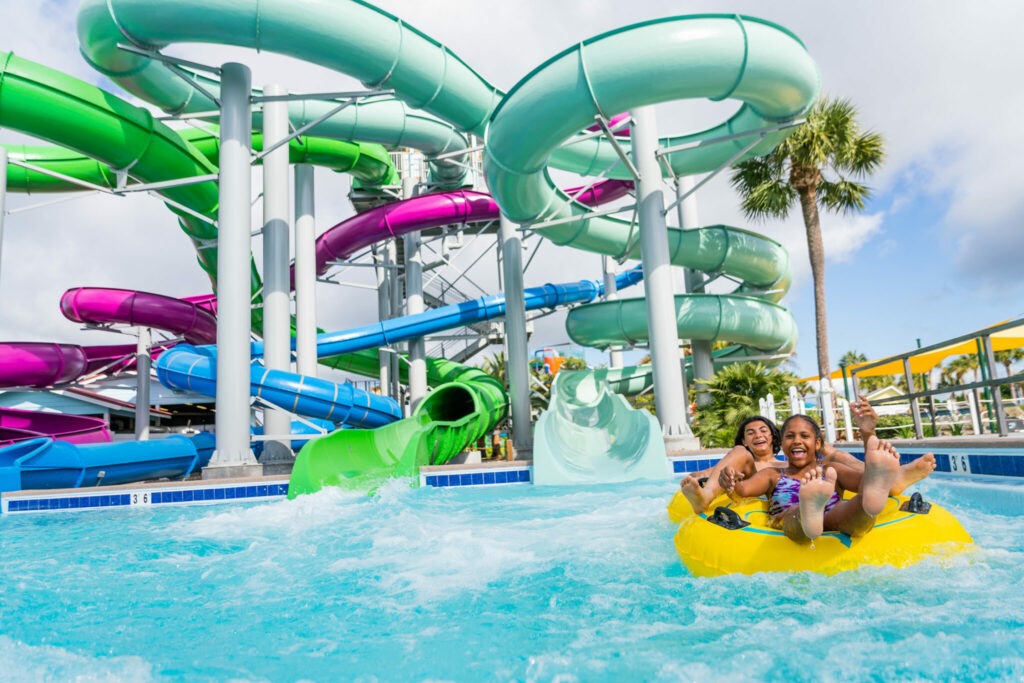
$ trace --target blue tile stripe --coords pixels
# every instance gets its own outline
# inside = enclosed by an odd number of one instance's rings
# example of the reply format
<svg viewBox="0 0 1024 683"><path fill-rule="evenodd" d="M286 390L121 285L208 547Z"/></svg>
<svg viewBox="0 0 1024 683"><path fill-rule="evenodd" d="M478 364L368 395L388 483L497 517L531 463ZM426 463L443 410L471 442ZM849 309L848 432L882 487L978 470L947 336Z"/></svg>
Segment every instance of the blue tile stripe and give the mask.
<svg viewBox="0 0 1024 683"><path fill-rule="evenodd" d="M455 472L448 474L433 474L425 475L424 482L426 486L439 487L471 486L522 483L529 483L531 479L531 470L527 468L520 468L516 469L504 469L480 472Z"/></svg>
<svg viewBox="0 0 1024 683"><path fill-rule="evenodd" d="M6 513L122 507L127 506L141 506L254 499L287 496L288 484L284 483L262 484L181 489L168 488L155 490L143 489L126 493L92 495L64 495L57 497L21 497L6 500Z"/></svg>

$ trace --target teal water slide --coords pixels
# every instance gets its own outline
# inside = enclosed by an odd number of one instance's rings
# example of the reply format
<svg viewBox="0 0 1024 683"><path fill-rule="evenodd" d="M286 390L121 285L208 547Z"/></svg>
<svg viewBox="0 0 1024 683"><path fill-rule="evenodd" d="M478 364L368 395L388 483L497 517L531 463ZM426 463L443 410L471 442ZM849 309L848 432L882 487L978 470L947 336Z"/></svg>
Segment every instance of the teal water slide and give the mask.
<svg viewBox="0 0 1024 683"><path fill-rule="evenodd" d="M572 47L537 68L510 92L493 116L488 132L484 166L488 184L503 210L517 223L538 224L536 231L555 242L619 258L640 256L633 224L613 217L590 215L557 189L546 170L563 143L600 116L676 99L737 99L743 103L738 112L722 125L680 140L664 142L662 148L680 148L659 158L676 175L712 172L724 165L769 152L787 133L783 130L764 132L799 117L818 96L818 72L803 46L790 32L767 22L735 16L710 15L654 21L601 35ZM797 332L790 314L775 303L786 293L790 277L786 255L780 246L750 232L719 226L691 231L669 230L670 262L710 273L727 275L740 283L733 295L677 295L676 320L680 336L700 340L729 340L761 354L784 355L793 350ZM570 376L553 389L551 407L539 420L534 443L535 480L553 483L604 481L667 474L661 438L650 438L655 425L607 396L606 386L593 373ZM567 332L576 343L602 348L648 341L647 302L638 299L602 303L575 309L567 315Z"/></svg>

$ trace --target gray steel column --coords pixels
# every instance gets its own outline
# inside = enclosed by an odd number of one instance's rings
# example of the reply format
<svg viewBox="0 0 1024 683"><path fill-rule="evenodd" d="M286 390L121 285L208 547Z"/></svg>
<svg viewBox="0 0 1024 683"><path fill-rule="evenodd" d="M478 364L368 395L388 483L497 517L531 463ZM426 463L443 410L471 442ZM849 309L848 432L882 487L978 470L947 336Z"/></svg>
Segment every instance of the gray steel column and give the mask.
<svg viewBox="0 0 1024 683"><path fill-rule="evenodd" d="M290 203L288 169L288 147L285 143L263 158L263 312L264 366L269 370L291 371L291 352L289 258L289 219ZM283 101L263 102L263 144L265 150L289 135L288 105ZM261 460L265 474L290 473L294 458L287 437L271 441L265 441ZM290 435L291 419L288 411L263 406L264 435ZM285 89L277 84L267 84L263 91L265 95L278 96L287 94Z"/></svg>
<svg viewBox="0 0 1024 683"><path fill-rule="evenodd" d="M602 264L604 288L604 301L611 301L616 300L620 297L617 292L617 284L613 264L613 260L610 256L602 255ZM609 368L623 368L623 356L622 347L618 346L609 347Z"/></svg>
<svg viewBox="0 0 1024 683"><path fill-rule="evenodd" d="M522 264L522 241L516 225L502 214L500 219L499 236L501 244L502 265L506 310L504 321L504 332L507 350L506 369L509 385L513 443L518 455L527 458L532 454L532 433L530 395L529 356L527 336Z"/></svg>
<svg viewBox="0 0 1024 683"><path fill-rule="evenodd" d="M691 347L692 375L695 387L700 387L695 382L699 379L709 380L713 377L714 371L711 341L701 341L690 339ZM696 229L700 226L696 194L692 193L676 205L680 227L685 230ZM701 271L684 267L684 288L687 293L705 293ZM691 175L678 178L677 191L677 198L692 190L696 183ZM705 391L694 391L696 403L702 406L710 403L710 395Z"/></svg>
<svg viewBox="0 0 1024 683"><path fill-rule="evenodd" d="M920 439L924 438L918 400L917 397L910 399L910 403L915 434L916 439ZM915 394L917 391L911 370L909 358L903 358L904 375L907 387L908 394ZM827 409L822 406L823 413ZM828 380L822 379L823 383Z"/></svg>
<svg viewBox="0 0 1024 683"><path fill-rule="evenodd" d="M423 292L423 279L421 245L421 235L417 232L410 232L404 238L406 297L406 314L411 315L421 313L425 310ZM408 387L410 411L415 409L418 404L427 394L427 378L425 358L425 339L420 337L409 341L408 345L409 351ZM410 172L402 180L402 196L407 199L413 196L415 184Z"/></svg>
<svg viewBox="0 0 1024 683"><path fill-rule="evenodd" d="M150 427L149 422L150 412L151 360L149 350L151 343L151 330L146 327L139 327L138 332L136 360L137 380L137 390L135 404L135 436L137 440L144 441L149 439Z"/></svg>
<svg viewBox="0 0 1024 683"><path fill-rule="evenodd" d="M295 271L296 327L296 355L298 374L316 378L318 371L316 344L316 293L314 167L306 163L294 166L295 200Z"/></svg>
<svg viewBox="0 0 1024 683"><path fill-rule="evenodd" d="M262 470L250 449L250 302L251 166L251 119L249 102L252 76L246 65L226 62L222 68L221 91L221 141L219 162L218 268L217 272L218 304L217 329L216 450L203 474L205 479L259 474Z"/></svg>
<svg viewBox="0 0 1024 683"><path fill-rule="evenodd" d="M394 267L387 271L390 282L390 319L400 317L402 313L402 293L404 273L399 271L398 246L397 238L392 238L387 241L387 250L389 261ZM395 352L388 354L390 366L390 382L389 395L403 406L402 395L400 357L398 349L392 346Z"/></svg>
<svg viewBox="0 0 1024 683"><path fill-rule="evenodd" d="M375 262L377 266L375 270L377 284L378 306L378 319L383 322L391 317L391 298L390 289L391 281L388 275L390 262L388 258L387 240L385 242L372 247ZM391 353L381 348L378 352L379 372L379 388L381 395L390 395L391 387Z"/></svg>
<svg viewBox="0 0 1024 683"><path fill-rule="evenodd" d="M645 287L656 408L668 452L700 447L687 424L687 414L673 291L672 276L664 211L664 185L657 157L658 143L655 113L653 106L643 106L632 111L633 121L631 132L633 157L640 175L637 187L639 231Z"/></svg>

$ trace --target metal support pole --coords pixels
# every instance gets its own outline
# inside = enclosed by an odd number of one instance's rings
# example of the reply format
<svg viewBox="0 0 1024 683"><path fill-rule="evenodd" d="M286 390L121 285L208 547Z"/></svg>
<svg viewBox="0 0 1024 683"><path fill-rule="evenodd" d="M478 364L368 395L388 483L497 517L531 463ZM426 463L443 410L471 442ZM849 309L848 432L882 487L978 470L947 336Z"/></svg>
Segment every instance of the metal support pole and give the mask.
<svg viewBox="0 0 1024 683"><path fill-rule="evenodd" d="M507 350L506 369L509 386L513 442L518 456L526 458L532 455L532 433L530 395L529 359L523 282L521 237L514 223L501 214L499 230L506 309L504 320L504 332Z"/></svg>
<svg viewBox="0 0 1024 683"><path fill-rule="evenodd" d="M386 243L373 246L374 261L378 265L375 269L378 300L378 319L383 322L391 317L391 300L390 287L391 281L388 275L390 263L388 256L388 251ZM391 354L386 350L382 349L378 351L379 375L379 388L381 395L389 395L391 383Z"/></svg>
<svg viewBox="0 0 1024 683"><path fill-rule="evenodd" d="M390 281L390 313L389 318L393 319L399 317L402 312L402 302L403 278L399 272L398 245L397 238L388 239L386 246L390 262L394 267L386 271ZM389 395L403 405L402 395L400 358L398 353L389 353L388 357L390 365L390 384Z"/></svg>
<svg viewBox="0 0 1024 683"><path fill-rule="evenodd" d="M410 316L425 311L423 292L423 279L421 245L421 237L417 231L405 235L405 246L406 312ZM425 341L422 336L409 341L409 358L408 381L410 411L414 410L418 404L427 395L427 379L425 357ZM413 196L415 181L409 172L402 180L402 196L407 199Z"/></svg>
<svg viewBox="0 0 1024 683"><path fill-rule="evenodd" d="M219 160L218 268L217 272L218 300L217 333L216 450L203 474L204 478L259 475L262 471L250 449L250 281L251 121L249 102L252 75L245 65L227 62L222 68L221 95L221 142Z"/></svg>
<svg viewBox="0 0 1024 683"><path fill-rule="evenodd" d="M700 225L696 194L692 191L696 184L692 176L683 176L678 178L677 187L677 213L680 227L685 230L697 229ZM708 340L691 340L691 358L692 376L695 387L700 387L695 380L710 380L714 374L712 350L712 342ZM705 292L701 271L684 267L684 292L697 294ZM707 405L711 399L707 391L694 390L695 400L699 406Z"/></svg>
<svg viewBox="0 0 1024 683"><path fill-rule="evenodd" d="M294 166L295 202L295 278L296 322L296 357L298 374L316 378L318 371L316 344L316 293L314 167L306 163Z"/></svg>
<svg viewBox="0 0 1024 683"><path fill-rule="evenodd" d="M616 300L620 297L617 292L617 285L613 263L613 259L605 254L602 258L602 264L604 288L604 301L611 301ZM609 347L609 368L623 368L623 356L622 347L617 346Z"/></svg>
<svg viewBox="0 0 1024 683"><path fill-rule="evenodd" d="M833 399L834 393L831 379L826 377L820 380L819 389L819 409L820 417L826 443L833 444L836 440L836 418L832 408L835 403Z"/></svg>
<svg viewBox="0 0 1024 683"><path fill-rule="evenodd" d="M144 441L149 439L150 431L149 417L150 413L151 360L149 350L151 343L151 329L146 327L139 327L138 333L136 359L137 381L137 389L135 403L135 436L137 440Z"/></svg>
<svg viewBox="0 0 1024 683"><path fill-rule="evenodd" d="M923 439L923 428L919 411L919 403L917 398L912 398L910 401L911 410L915 434L917 439ZM906 384L908 388L908 393L912 394L916 392L909 358L903 358L903 364Z"/></svg>
<svg viewBox="0 0 1024 683"><path fill-rule="evenodd" d="M668 452L677 452L685 448L700 448L687 423L687 410L678 336L666 226L664 215L664 186L657 157L658 143L655 113L653 106L643 106L632 111L632 151L640 176L637 186L637 203L642 263L645 285L656 410Z"/></svg>
<svg viewBox="0 0 1024 683"><path fill-rule="evenodd" d="M992 404L994 409L996 424L996 431L1001 436L1006 436L1008 432L1005 410L1002 401L1001 387L997 385L992 385ZM985 365L988 371L988 375L990 379L995 377L995 366L996 362L992 345L991 337L986 335L982 339Z"/></svg>
<svg viewBox="0 0 1024 683"><path fill-rule="evenodd" d="M263 164L263 311L264 365L268 370L291 371L291 343L289 292L289 214L288 145L280 145L264 157ZM263 103L263 145L267 149L289 136L288 110L287 101L271 101ZM276 474L289 473L295 460L287 438L265 441L261 458L264 474ZM289 413L284 410L265 406L263 410L264 422L264 435L287 437L290 433L291 421ZM275 96L286 95L285 89L276 83L264 87L265 95Z"/></svg>

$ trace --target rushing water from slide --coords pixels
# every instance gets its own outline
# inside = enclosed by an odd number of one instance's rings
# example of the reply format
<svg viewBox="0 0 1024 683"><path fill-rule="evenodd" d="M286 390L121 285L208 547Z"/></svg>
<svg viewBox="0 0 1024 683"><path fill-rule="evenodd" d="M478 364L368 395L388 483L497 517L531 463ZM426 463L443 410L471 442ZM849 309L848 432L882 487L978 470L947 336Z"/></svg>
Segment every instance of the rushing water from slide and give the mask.
<svg viewBox="0 0 1024 683"><path fill-rule="evenodd" d="M978 545L954 558L925 560L904 570L876 566L831 576L803 573L694 579L683 569L670 541L675 530L664 512L675 482L643 482L612 486L410 489L399 481L370 497L330 490L291 501L247 505L20 516L0 519L6 569L0 576L0 667L10 679L37 680L386 680L647 681L712 680L1019 680L1024 674L1023 509L1021 487L935 477L921 486L926 496L956 513Z"/></svg>

